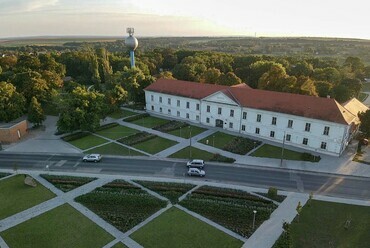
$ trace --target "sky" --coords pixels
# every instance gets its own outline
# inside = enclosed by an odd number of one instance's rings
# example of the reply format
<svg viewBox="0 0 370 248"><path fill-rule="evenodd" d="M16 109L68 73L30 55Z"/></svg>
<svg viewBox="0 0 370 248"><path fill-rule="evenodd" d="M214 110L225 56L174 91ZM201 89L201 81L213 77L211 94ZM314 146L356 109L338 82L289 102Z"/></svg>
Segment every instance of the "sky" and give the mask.
<svg viewBox="0 0 370 248"><path fill-rule="evenodd" d="M81 35L104 36L126 36L126 27L135 27L135 36L271 36L340 37L370 39L370 20L369 1L363 0L226 0L99 0L0 0L0 38L36 36L77 36Z"/></svg>

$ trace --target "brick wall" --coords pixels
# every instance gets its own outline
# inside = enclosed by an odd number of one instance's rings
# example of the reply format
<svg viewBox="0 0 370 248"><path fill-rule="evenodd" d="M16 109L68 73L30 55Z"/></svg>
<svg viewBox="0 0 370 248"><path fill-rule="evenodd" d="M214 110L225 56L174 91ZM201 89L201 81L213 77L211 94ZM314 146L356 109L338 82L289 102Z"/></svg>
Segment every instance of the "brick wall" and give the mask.
<svg viewBox="0 0 370 248"><path fill-rule="evenodd" d="M27 135L27 122L28 121L24 120L20 122L19 122L8 128L0 128L0 142L5 144L15 142L23 138L23 136ZM19 131L20 136L19 138L18 132Z"/></svg>

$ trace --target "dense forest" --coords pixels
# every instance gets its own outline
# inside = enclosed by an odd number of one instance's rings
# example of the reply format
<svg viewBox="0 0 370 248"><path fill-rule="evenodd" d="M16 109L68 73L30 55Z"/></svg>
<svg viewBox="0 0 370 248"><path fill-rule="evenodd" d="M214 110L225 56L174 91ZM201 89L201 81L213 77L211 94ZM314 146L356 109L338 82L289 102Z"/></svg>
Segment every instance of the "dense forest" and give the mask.
<svg viewBox="0 0 370 248"><path fill-rule="evenodd" d="M365 78L370 78L370 67L364 60L369 54L369 43L362 41L329 41L336 44L335 49L316 44L316 39L309 43L303 39L291 40L285 44L284 39L271 39L270 43L250 38L238 39L234 38L222 39L200 38L197 43L189 38L142 38L136 54L136 67L131 69L128 54L122 41L70 42L59 45L47 46L33 45L17 47L0 47L0 121L8 122L27 113L30 122L40 125L45 118L45 113L52 111L59 115L58 128L62 133L77 130L95 130L99 125L99 120L125 103L139 103L144 101L144 88L159 78L169 78L215 84L233 85L245 82L252 88L334 98L341 103L359 95ZM352 48L354 55L342 56ZM322 56L323 53L335 53L336 56ZM342 47L341 57L334 51ZM363 52L361 57L356 51L362 47ZM296 46L288 46L293 41Z"/></svg>

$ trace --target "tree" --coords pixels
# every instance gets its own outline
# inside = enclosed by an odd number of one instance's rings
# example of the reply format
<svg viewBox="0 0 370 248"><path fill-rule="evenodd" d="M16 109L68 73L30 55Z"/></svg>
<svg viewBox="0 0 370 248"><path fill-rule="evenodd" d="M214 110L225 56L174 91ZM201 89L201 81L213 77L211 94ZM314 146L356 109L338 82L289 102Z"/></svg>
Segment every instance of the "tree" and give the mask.
<svg viewBox="0 0 370 248"><path fill-rule="evenodd" d="M218 84L220 79L221 73L222 72L218 69L214 68L210 68L202 74L200 78L200 82L203 83Z"/></svg>
<svg viewBox="0 0 370 248"><path fill-rule="evenodd" d="M241 79L236 76L233 72L229 72L225 74L222 74L219 79L219 84L224 85L233 86L231 85L236 85L241 83Z"/></svg>
<svg viewBox="0 0 370 248"><path fill-rule="evenodd" d="M287 75L285 69L282 65L278 64L273 64L269 70L260 77L258 84L258 88L260 89L264 89L273 91L286 92L293 92L295 91L297 79L293 76L291 76Z"/></svg>
<svg viewBox="0 0 370 248"><path fill-rule="evenodd" d="M0 121L3 121L8 122L17 118L23 115L25 106L25 100L23 96L19 93L16 91L16 87L9 83L4 82L0 82Z"/></svg>
<svg viewBox="0 0 370 248"><path fill-rule="evenodd" d="M330 96L330 95L333 85L328 82L324 81L318 81L314 82L316 90L318 94L318 96L323 97L325 97Z"/></svg>
<svg viewBox="0 0 370 248"><path fill-rule="evenodd" d="M313 66L305 61L302 61L293 66L292 65L289 71L289 74L297 77L300 76L311 76L313 72Z"/></svg>
<svg viewBox="0 0 370 248"><path fill-rule="evenodd" d="M270 61L261 60L254 63L250 66L250 76L249 76L247 81L248 85L252 87L253 88L257 88L259 83L259 81L263 74L264 74L269 71L270 71L273 66L282 68L284 70L284 74L286 74L285 69L282 65L274 62Z"/></svg>
<svg viewBox="0 0 370 248"><path fill-rule="evenodd" d="M370 110L368 110L365 112L359 113L358 116L361 122L360 129L366 136L366 137L370 137Z"/></svg>
<svg viewBox="0 0 370 248"><path fill-rule="evenodd" d="M334 85L334 84L338 84L340 82L341 78L340 72L335 68L331 67L326 67L328 68L319 68L314 70L313 74L313 78L318 81L325 81L330 83Z"/></svg>
<svg viewBox="0 0 370 248"><path fill-rule="evenodd" d="M42 123L46 118L43 110L40 103L38 102L36 97L32 97L30 105L28 111L28 121L29 121L37 126L41 125Z"/></svg>

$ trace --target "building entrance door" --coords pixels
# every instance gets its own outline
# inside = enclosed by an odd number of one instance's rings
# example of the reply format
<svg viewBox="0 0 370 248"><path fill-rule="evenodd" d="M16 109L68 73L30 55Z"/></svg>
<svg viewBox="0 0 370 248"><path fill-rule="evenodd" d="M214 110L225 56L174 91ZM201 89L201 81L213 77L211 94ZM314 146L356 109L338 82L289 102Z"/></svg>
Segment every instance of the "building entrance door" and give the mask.
<svg viewBox="0 0 370 248"><path fill-rule="evenodd" d="M224 123L223 120L219 119L216 119L216 123L215 126L218 127L223 128Z"/></svg>

